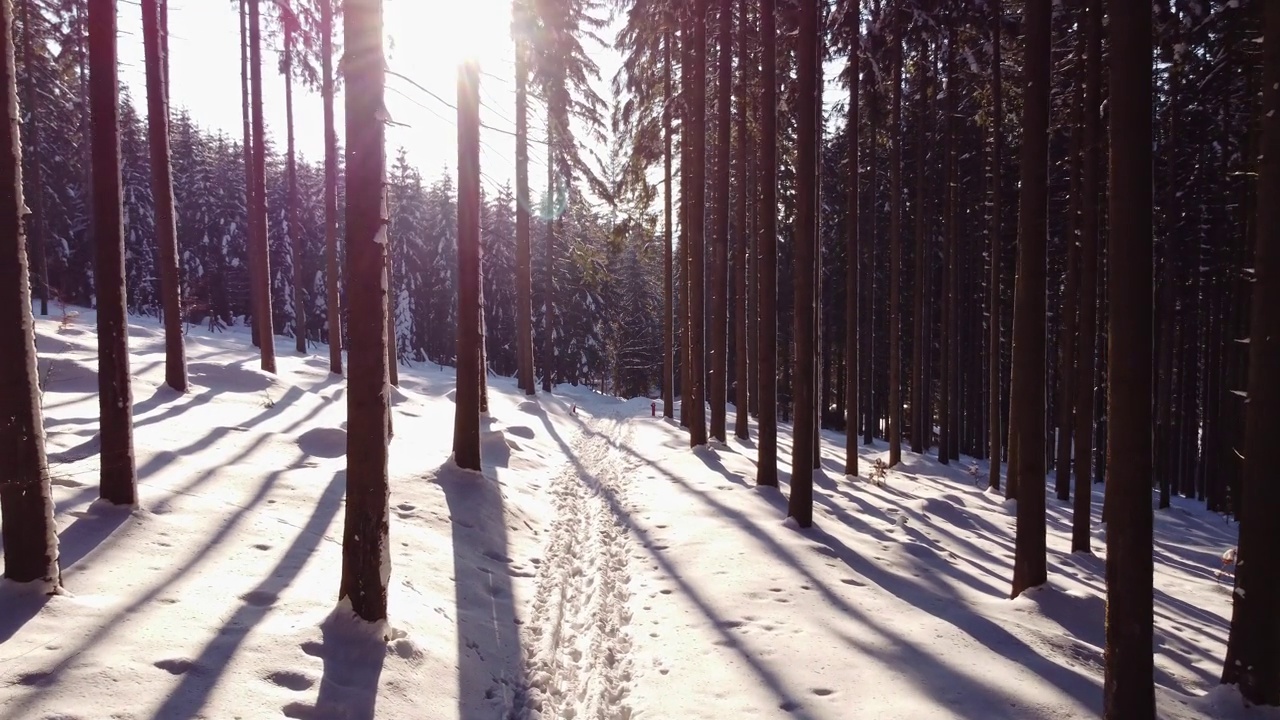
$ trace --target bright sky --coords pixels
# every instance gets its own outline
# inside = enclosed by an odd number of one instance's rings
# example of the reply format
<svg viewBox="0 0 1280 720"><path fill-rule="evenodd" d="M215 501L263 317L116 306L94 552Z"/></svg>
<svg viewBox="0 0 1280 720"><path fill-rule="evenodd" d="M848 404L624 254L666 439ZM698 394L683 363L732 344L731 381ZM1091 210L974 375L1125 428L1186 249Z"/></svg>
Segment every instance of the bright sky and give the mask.
<svg viewBox="0 0 1280 720"><path fill-rule="evenodd" d="M409 127L391 126L386 133L389 166L400 146L406 148L411 162L432 182L446 166L452 175L456 162L456 111L441 100L455 106L457 64L468 52L481 63L481 122L499 130L482 129L481 163L487 193L514 179L514 137L501 131L514 131L514 84L513 45L510 39L510 0L386 0L384 8L389 69L408 77L440 98L435 98L403 79L388 75L386 101L392 120ZM172 106L186 108L201 127L224 131L236 140L242 136L239 55L238 1L233 0L169 0ZM140 110L145 97L140 13L137 4L119 3L121 81L128 85ZM317 162L322 156L323 125L320 96L295 84L295 130L300 153ZM269 134L282 152L285 140L283 77L277 72L279 39L264 49L264 108ZM545 174L544 154L538 144L530 142L530 175L534 189ZM616 69L613 51L601 51L600 63L605 83ZM531 105L531 141L541 135L540 109ZM335 113L340 141L344 138L342 95L337 96ZM263 0L264 13L271 2Z"/></svg>

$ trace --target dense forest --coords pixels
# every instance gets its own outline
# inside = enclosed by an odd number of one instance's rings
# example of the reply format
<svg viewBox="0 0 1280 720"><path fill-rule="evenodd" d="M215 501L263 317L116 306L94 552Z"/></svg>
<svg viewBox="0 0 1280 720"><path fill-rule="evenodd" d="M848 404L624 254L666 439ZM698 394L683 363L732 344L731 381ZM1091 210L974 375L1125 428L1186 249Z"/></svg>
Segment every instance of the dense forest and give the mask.
<svg viewBox="0 0 1280 720"><path fill-rule="evenodd" d="M94 22L115 0L4 2L17 65L7 68L21 117L20 170L8 192L24 207L27 238L0 249L27 262L37 315L57 314L60 304L109 307L118 284L126 311L213 330L251 325L265 371L274 372L275 334L294 339L299 352L350 350L350 466L372 479L350 505L343 587L365 619L386 617L386 579L366 538L387 533L388 383L399 365L455 366L458 380L455 461L480 471L479 418L486 376L514 376L528 396L566 382L620 397L661 397L661 411L687 428L690 447L724 444L757 428L756 483L770 487L789 466L788 514L801 529L812 526L823 429L846 435L845 476L885 479L908 452L948 463L986 461L985 486L1018 503L1011 597L1047 583L1046 506L1071 507L1073 551L1090 553L1092 485L1106 485L1106 718L1153 718L1152 517L1181 495L1240 525L1232 631L1222 677L1254 703L1280 705L1280 541L1274 520L1280 501L1264 452L1280 427L1276 386L1278 59L1280 4L1271 0L851 0L515 0L515 133L493 133L480 123L474 65L459 75L457 172L422 173L401 150L385 161L381 0L240 1L245 135L232 138L167 105L163 0L142 2L149 37L147 109L96 85L98 68L114 66L114 34ZM348 137L319 163L296 156L292 127L267 129L261 117L264 84L319 86L333 114L332 44L340 38ZM516 188L493 185L477 168L479 140L515 144ZM601 79L590 45L615 27L618 75ZM119 205L101 183L113 136L117 132ZM123 255L104 255L103 218L118 212ZM281 44L281 78L263 74L262 34ZM887 461L859 467L858 445L887 441ZM127 364L102 366L102 386L128 384ZM529 143L546 143L547 159L530 178ZM104 497L135 498L106 491L110 440L103 436ZM790 458L779 458L781 424L790 425ZM535 98L543 137L529 137Z"/></svg>

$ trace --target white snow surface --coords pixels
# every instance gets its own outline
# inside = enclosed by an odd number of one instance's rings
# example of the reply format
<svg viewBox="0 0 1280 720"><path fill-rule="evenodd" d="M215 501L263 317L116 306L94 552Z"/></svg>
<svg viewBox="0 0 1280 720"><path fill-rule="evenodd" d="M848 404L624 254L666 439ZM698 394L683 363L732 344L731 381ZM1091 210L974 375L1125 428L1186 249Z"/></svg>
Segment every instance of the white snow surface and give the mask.
<svg viewBox="0 0 1280 720"><path fill-rule="evenodd" d="M0 718L390 718L487 720L776 718L981 720L1096 717L1100 714L1105 597L1100 488L1094 495L1094 556L1069 553L1070 507L1049 497L1049 584L1010 601L1015 508L975 483L968 459L948 467L908 452L880 487L864 479L884 445L863 448L861 479L843 476L842 435L825 434L812 529L785 522L790 435L781 428L782 489L756 488L754 443L735 440L691 451L678 424L650 416L648 398L624 402L571 386L527 399L508 378L490 378L490 415L483 428L484 472L462 472L451 461L453 375L426 367L401 369L391 450L390 619L384 627L357 621L339 597L345 473L345 382L327 372L327 350L306 357L280 352L278 376L261 373L246 331L188 333L191 388L184 396L163 387L163 334L154 320L133 319L130 330L140 508L114 508L97 501L96 348L91 310L63 329L51 318L37 323L65 593L51 597L13 583L0 583ZM1231 608L1231 579L1215 579L1223 550L1235 546L1235 525L1177 498L1172 509L1156 513L1156 679L1160 718L1280 719L1280 712L1246 708L1236 688L1218 686Z"/></svg>

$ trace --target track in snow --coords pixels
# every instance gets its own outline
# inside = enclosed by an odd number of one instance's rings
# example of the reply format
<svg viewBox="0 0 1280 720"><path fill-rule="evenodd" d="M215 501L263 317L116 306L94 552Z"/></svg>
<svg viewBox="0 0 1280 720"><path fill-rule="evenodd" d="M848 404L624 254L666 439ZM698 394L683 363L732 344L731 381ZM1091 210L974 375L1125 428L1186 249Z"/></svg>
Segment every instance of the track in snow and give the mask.
<svg viewBox="0 0 1280 720"><path fill-rule="evenodd" d="M622 489L618 480L623 461L611 451L620 425L611 422L614 428L610 439L594 433L585 433L575 442L570 461L552 483L556 516L536 582L536 593L525 639L528 686L514 716L522 720L556 719L629 720L632 711L627 701L631 676L629 622L629 534L610 508Z"/></svg>

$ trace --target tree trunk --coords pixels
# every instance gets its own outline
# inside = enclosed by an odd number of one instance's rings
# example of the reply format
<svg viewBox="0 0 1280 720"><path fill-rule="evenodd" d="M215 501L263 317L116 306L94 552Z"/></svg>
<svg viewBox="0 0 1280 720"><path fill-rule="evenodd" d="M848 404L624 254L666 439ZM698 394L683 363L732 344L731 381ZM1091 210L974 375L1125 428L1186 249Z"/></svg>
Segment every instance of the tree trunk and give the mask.
<svg viewBox="0 0 1280 720"><path fill-rule="evenodd" d="M453 450L455 462L462 468L477 471L481 469L479 390L481 368L480 345L480 243L479 92L479 65L468 61L459 69L458 80L458 264L457 383Z"/></svg>
<svg viewBox="0 0 1280 720"><path fill-rule="evenodd" d="M1280 315L1275 310L1280 301L1280 208L1274 200L1280 194L1280 92L1280 3L1264 3L1264 41L1262 67L1262 106L1260 110L1260 160L1258 164L1256 246L1250 338L1247 419L1245 438L1243 497L1232 624L1222 682L1237 684L1248 702L1280 706L1280 615L1274 611L1280 603L1280 526L1275 521L1280 508L1280 488L1274 481L1274 470L1265 462L1270 445L1280 433L1280 387L1274 369L1280 365Z"/></svg>
<svg viewBox="0 0 1280 720"><path fill-rule="evenodd" d="M730 239L730 198L731 124L732 0L719 0L717 38L719 47L718 58L716 138L716 170L711 217L712 288L710 341L709 396L711 406L710 429L711 437L722 442L727 440L726 418L727 366L727 309L728 254Z"/></svg>
<svg viewBox="0 0 1280 720"><path fill-rule="evenodd" d="M1085 80L1084 56L1087 49L1087 34L1084 27L1084 1L1078 3L1075 31L1077 37L1075 86L1070 118L1071 137L1070 148L1070 189L1065 283L1061 299L1058 368L1057 422L1055 484L1056 497L1062 501L1069 501L1071 493L1072 442L1074 429L1075 389L1076 373L1074 364L1076 359L1079 270L1081 260L1078 236L1081 230L1083 126L1082 116Z"/></svg>
<svg viewBox="0 0 1280 720"><path fill-rule="evenodd" d="M89 0L89 65L95 69L90 78L90 95L94 184L92 201L96 243L95 287L97 292L98 368L101 449L100 496L115 505L133 505L137 503L136 478L132 432L132 401L125 285L125 254L122 213L116 38L116 0Z"/></svg>
<svg viewBox="0 0 1280 720"><path fill-rule="evenodd" d="M1041 426L1045 417L1045 317L1048 145L1050 98L1051 0L1028 0L1024 17L1024 34L1026 41L1025 81L1019 203L1018 268L1015 284L1015 309L1011 406L1016 408L1017 423L1027 423L1017 434L1017 459L1011 458L1012 471L1018 477L1015 558L1011 597L1017 597L1026 589L1041 585L1047 580L1045 508L1045 435Z"/></svg>
<svg viewBox="0 0 1280 720"><path fill-rule="evenodd" d="M1094 409L1094 380L1096 356L1096 333L1098 258L1097 249L1098 225L1100 130L1099 94L1101 81L1102 0L1087 0L1087 39L1084 104L1082 111L1083 124L1081 201L1080 298L1077 350L1074 450L1075 493L1072 529L1072 552L1090 552L1092 446Z"/></svg>
<svg viewBox="0 0 1280 720"><path fill-rule="evenodd" d="M1108 258L1109 327L1107 432L1109 476L1106 489L1107 521L1104 717L1108 720L1149 720L1155 717L1153 668L1152 447L1152 257L1152 27L1150 6L1138 3L1110 2L1109 6L1110 62L1110 224Z"/></svg>
<svg viewBox="0 0 1280 720"><path fill-rule="evenodd" d="M890 125L890 233L889 328L888 408L887 429L889 444L889 467L897 466L901 459L901 424L902 420L901 383L901 351L900 347L901 323L900 297L901 291L902 198L901 155L902 133L901 129L903 56L906 24L900 7L896 3L892 9L894 33L892 84L892 107Z"/></svg>
<svg viewBox="0 0 1280 720"><path fill-rule="evenodd" d="M747 338L748 251L747 212L747 91L746 87L748 58L745 40L748 21L746 0L738 0L737 38L739 65L737 80L737 141L736 154L737 179L736 226L736 264L733 271L735 285L736 305L734 330L735 346L735 437L744 440L749 439L749 356Z"/></svg>
<svg viewBox="0 0 1280 720"><path fill-rule="evenodd" d="M303 290L305 244L298 218L298 192L293 115L292 69L293 53L293 24L297 19L287 16L284 20L284 65L287 138L287 204L286 213L288 233L291 241L293 272L293 303L295 346L298 353L305 354L307 349L307 326L305 296Z"/></svg>
<svg viewBox="0 0 1280 720"><path fill-rule="evenodd" d="M847 122L848 144L846 164L848 191L848 214L846 230L847 245L846 256L845 360L846 366L844 391L845 399L846 439L845 450L846 456L844 472L848 476L855 477L859 476L857 443L859 408L860 355L859 320L859 265L862 252L860 235L859 190L860 185L859 164L860 134L859 95L861 43L861 21L860 4L854 3L850 8L852 16L846 18L851 44L849 63L849 76L850 96Z"/></svg>
<svg viewBox="0 0 1280 720"><path fill-rule="evenodd" d="M760 0L762 52L761 134L759 168L760 207L759 258L757 265L759 298L758 331L759 401L757 485L777 486L777 348L777 161L777 44L775 0Z"/></svg>
<svg viewBox="0 0 1280 720"><path fill-rule="evenodd" d="M704 226L706 183L706 92L706 0L693 0L692 13L693 39L690 92L691 106L690 116L691 180L689 191L689 275L687 282L689 297L689 327L690 379L688 391L690 443L691 447L706 445L705 388L704 323L705 231Z"/></svg>
<svg viewBox="0 0 1280 720"><path fill-rule="evenodd" d="M342 351L343 347L337 235L337 141L334 112L334 84L332 64L332 0L322 0L321 4L321 30L322 96L324 119L324 213L324 228L326 248L326 306L331 373L341 375L343 371Z"/></svg>
<svg viewBox="0 0 1280 720"><path fill-rule="evenodd" d="M663 198L664 205L663 286L663 358L661 383L663 402L663 417L674 418L673 362L674 357L673 256L672 148L672 106L675 100L672 91L672 46L675 31L668 29L663 36L663 91L664 105L662 114L663 126Z"/></svg>
<svg viewBox="0 0 1280 720"><path fill-rule="evenodd" d="M23 0L23 62L26 67L24 94L25 109L31 121L23 127L26 133L25 144L32 156L30 163L31 175L29 183L31 190L29 213L25 225L30 258L34 263L33 271L40 284L40 314L47 317L50 294L47 259L44 240L43 146L40 139L39 118L41 114L40 95L36 87L36 80L32 68L32 48L35 31L31 8L34 0Z"/></svg>
<svg viewBox="0 0 1280 720"><path fill-rule="evenodd" d="M148 130L152 194L154 203L156 238L160 256L160 274L165 332L166 363L165 367L166 385L179 392L186 392L188 385L183 338L183 320L180 294L178 256L168 123L168 103L164 78L165 64L157 0L141 0L147 96Z"/></svg>
<svg viewBox="0 0 1280 720"><path fill-rule="evenodd" d="M864 255L861 259L865 266L864 303L865 336L869 339L871 351L859 354L862 366L859 371L862 376L862 403L864 407L863 428L863 445L870 446L878 430L878 396L876 392L876 354L874 350L879 336L875 331L876 307L876 250L878 233L879 193L879 143L881 112L878 100L878 86L880 75L878 64L884 36L870 28L879 26L880 16L878 7L876 15L870 19L868 34L868 59L863 76L864 93L867 102L869 115L869 135L867 143L869 158L869 171L867 185L868 228L867 241L863 243Z"/></svg>
<svg viewBox="0 0 1280 720"><path fill-rule="evenodd" d="M818 15L817 0L801 0L799 4L799 31L797 49L797 89L796 224L794 266L795 298L794 312L795 344L793 451L791 487L788 514L803 528L811 527L813 495L812 450L815 427L813 360L817 350L815 346L816 331L812 309L816 301L814 279L816 263L815 252L817 240L815 184L817 168L817 71Z"/></svg>
<svg viewBox="0 0 1280 720"><path fill-rule="evenodd" d="M916 196L914 205L915 243L913 296L913 324L911 398L911 451L923 455L928 445L929 424L926 408L925 354L926 332L924 297L926 284L925 199L925 162L926 128L930 91L928 41L923 41L917 59L916 71L918 83L917 92Z"/></svg>
<svg viewBox="0 0 1280 720"><path fill-rule="evenodd" d="M1001 339L1002 322L1000 281L1002 272L1002 219L1001 215L1003 128L1003 95L1001 65L1001 26L1003 19L1002 0L993 0L991 83L992 103L991 161L988 178L992 195L991 205L990 254L991 272L989 285L988 394L989 488L1000 490L1001 463L1003 444L1002 424Z"/></svg>
<svg viewBox="0 0 1280 720"><path fill-rule="evenodd" d="M250 80L253 131L252 170L255 188L249 210L249 222L252 230L251 237L256 236L254 251L257 257L258 277L258 291L255 319L261 354L261 370L274 374L276 370L272 308L270 260L267 218L265 172L265 123L263 117L261 39L259 6L261 0L249 0Z"/></svg>
<svg viewBox="0 0 1280 720"><path fill-rule="evenodd" d="M536 393L532 325L532 284L530 218L531 204L528 171L528 69L531 25L528 9L523 0L516 0L516 30L515 66L516 86L516 179L517 323L517 363L518 385L528 396Z"/></svg>
<svg viewBox="0 0 1280 720"><path fill-rule="evenodd" d="M356 615L370 623L386 619L389 571L388 519L388 456L389 398L386 327L387 291L383 281L386 248L384 123L383 119L385 70L381 0L347 0L344 6L344 64L347 143L346 241L349 281L351 347L349 353L346 501L340 598L349 602Z"/></svg>
<svg viewBox="0 0 1280 720"><path fill-rule="evenodd" d="M0 418L0 451L6 466L0 485L0 522L4 551L4 577L15 582L42 581L51 592L61 584L58 557L58 543L45 446L26 242L23 232L24 201L13 32L13 3L0 3L3 25L0 29L0 70L8 99L7 143L0 161L5 177L0 180L0 348Z"/></svg>
<svg viewBox="0 0 1280 720"><path fill-rule="evenodd" d="M395 283L393 255L393 244L395 240L389 232L386 236L385 263L386 285L388 289L386 321L387 327L388 379L391 386L398 387L398 344L395 331L395 316L399 298Z"/></svg>
<svg viewBox="0 0 1280 720"><path fill-rule="evenodd" d="M957 158L955 135L955 95L958 91L953 70L956 36L954 28L949 27L945 63L946 82L945 95L945 165L944 170L945 236L943 292L941 306L942 319L940 345L940 382L939 445L937 457L941 463L948 464L958 439L952 431L952 414L960 409L952 404L953 383L952 378L956 371L955 351L953 344L958 348L959 344L954 338L956 327L956 301L955 276L957 224L954 176L956 172Z"/></svg>
<svg viewBox="0 0 1280 720"><path fill-rule="evenodd" d="M251 338L254 346L261 347L257 317L259 304L258 297L260 287L256 248L256 224L252 221L256 178L253 169L253 124L251 112L250 77L249 64L250 60L248 6L249 0L240 0L239 5L240 14L241 86L243 141L242 150L244 161L245 185L246 241L245 252L250 280L249 294L250 304L244 313L251 321Z"/></svg>

